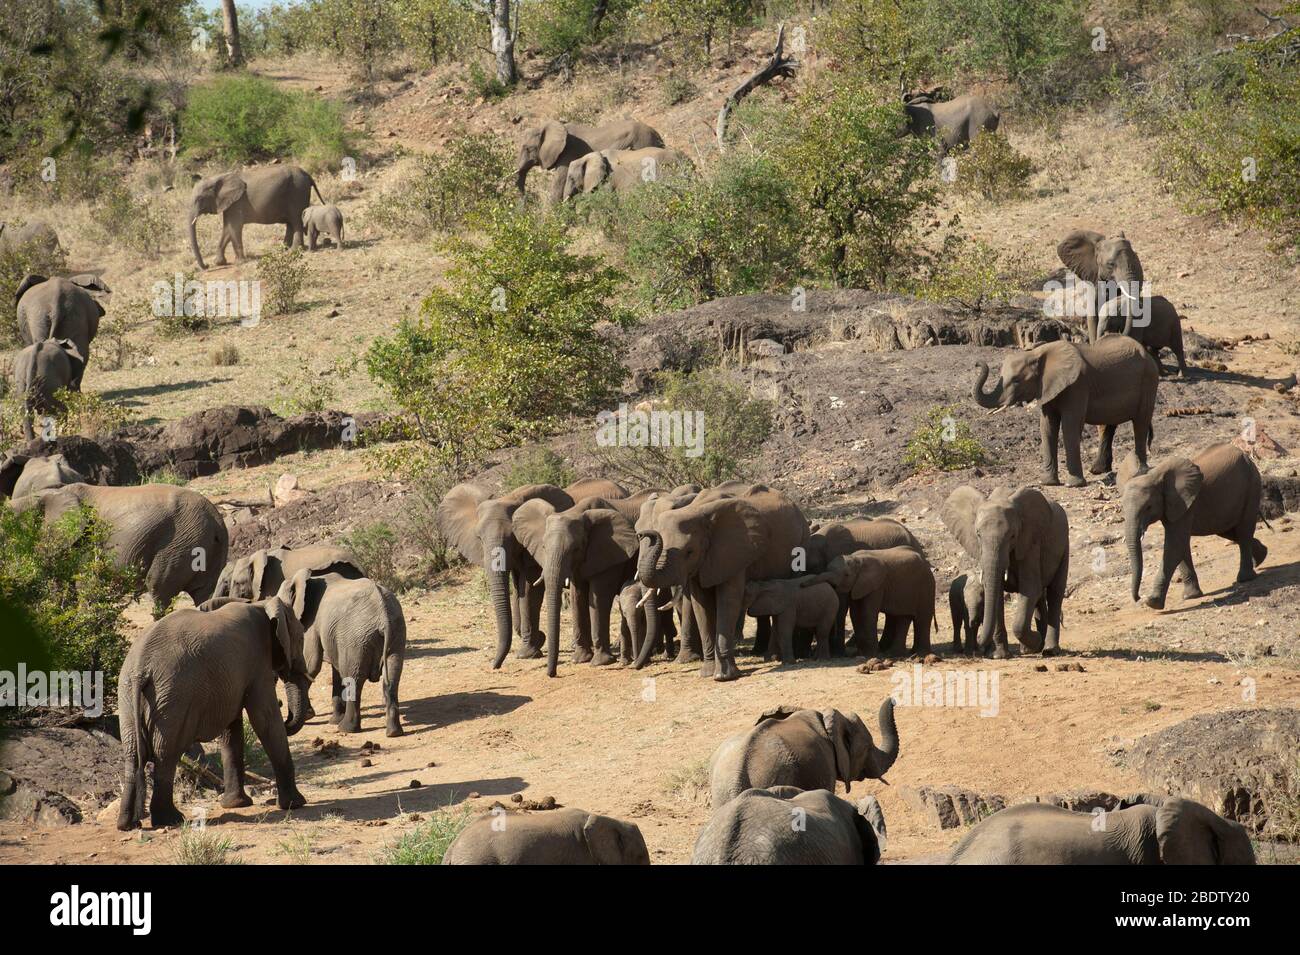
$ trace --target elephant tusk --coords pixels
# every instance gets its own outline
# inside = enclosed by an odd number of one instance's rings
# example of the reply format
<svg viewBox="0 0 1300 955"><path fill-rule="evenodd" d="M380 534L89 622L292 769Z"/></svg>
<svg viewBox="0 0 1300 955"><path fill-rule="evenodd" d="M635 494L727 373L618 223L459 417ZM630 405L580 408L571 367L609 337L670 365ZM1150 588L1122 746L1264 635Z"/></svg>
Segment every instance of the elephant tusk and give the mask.
<svg viewBox="0 0 1300 955"><path fill-rule="evenodd" d="M540 575L532 584L534 587L542 585L544 581L544 575Z"/></svg>
<svg viewBox="0 0 1300 955"><path fill-rule="evenodd" d="M654 597L654 590L647 590L641 599L636 605L637 608L641 608Z"/></svg>
<svg viewBox="0 0 1300 955"><path fill-rule="evenodd" d="M986 417L994 416L1000 414L1006 410L1010 406L1003 405L986 413Z"/></svg>
<svg viewBox="0 0 1300 955"><path fill-rule="evenodd" d="M657 608L660 612L670 611L673 607L672 603L669 603Z"/></svg>

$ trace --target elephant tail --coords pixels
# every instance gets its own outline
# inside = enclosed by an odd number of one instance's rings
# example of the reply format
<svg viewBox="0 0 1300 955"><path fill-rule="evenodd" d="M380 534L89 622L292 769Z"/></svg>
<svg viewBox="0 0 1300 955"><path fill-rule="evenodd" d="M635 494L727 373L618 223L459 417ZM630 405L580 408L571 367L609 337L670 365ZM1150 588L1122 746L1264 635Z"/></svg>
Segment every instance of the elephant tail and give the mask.
<svg viewBox="0 0 1300 955"><path fill-rule="evenodd" d="M145 718L145 688L151 679L144 675L135 675L131 680L130 695L132 712L131 731L133 738L133 762L130 768L131 776L124 791L119 812L119 829L131 828L145 816L145 765L153 759L151 740Z"/></svg>
<svg viewBox="0 0 1300 955"><path fill-rule="evenodd" d="M317 184L315 182L314 178L310 178L310 188L312 192L313 190L323 206L328 204L319 191Z"/></svg>

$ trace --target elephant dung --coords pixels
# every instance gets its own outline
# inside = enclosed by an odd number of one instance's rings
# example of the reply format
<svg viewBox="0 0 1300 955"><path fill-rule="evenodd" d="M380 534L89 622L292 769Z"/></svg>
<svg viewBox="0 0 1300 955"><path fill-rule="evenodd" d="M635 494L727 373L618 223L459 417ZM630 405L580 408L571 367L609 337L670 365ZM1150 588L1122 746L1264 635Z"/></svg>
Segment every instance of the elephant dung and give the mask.
<svg viewBox="0 0 1300 955"><path fill-rule="evenodd" d="M947 786L936 788L922 786L918 788L901 787L901 795L909 807L924 816L930 824L942 829L951 829L972 824L1004 808L1008 804L1003 796L995 795L983 795L955 786Z"/></svg>

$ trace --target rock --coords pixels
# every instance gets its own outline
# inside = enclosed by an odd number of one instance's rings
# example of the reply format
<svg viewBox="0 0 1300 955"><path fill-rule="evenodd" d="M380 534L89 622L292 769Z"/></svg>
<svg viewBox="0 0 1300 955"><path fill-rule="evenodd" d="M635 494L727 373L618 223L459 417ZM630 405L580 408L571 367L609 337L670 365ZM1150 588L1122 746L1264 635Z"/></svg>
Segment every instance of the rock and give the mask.
<svg viewBox="0 0 1300 955"><path fill-rule="evenodd" d="M12 820L39 828L57 827L80 823L83 817L78 806L62 794L41 788L19 780L13 793L0 802L0 819Z"/></svg>
<svg viewBox="0 0 1300 955"><path fill-rule="evenodd" d="M122 762L120 743L108 730L116 731L116 719L102 719L91 729L76 727L49 727L16 729L8 732L4 745L4 770L0 775L0 818L13 819L33 826L59 826L79 823L86 817L95 815L118 797Z"/></svg>
<svg viewBox="0 0 1300 955"><path fill-rule="evenodd" d="M746 351L753 358L774 358L779 357L785 353L786 349L782 343L771 339L753 339L746 344Z"/></svg>
<svg viewBox="0 0 1300 955"><path fill-rule="evenodd" d="M922 786L918 788L900 787L902 797L910 807L924 816L930 824L942 829L950 829L972 824L1004 808L1008 802L1000 795L983 795L955 786L945 786L938 789Z"/></svg>
<svg viewBox="0 0 1300 955"><path fill-rule="evenodd" d="M312 495L312 492L300 487L296 475L286 473L281 475L277 480L272 491L272 498L276 507L281 507Z"/></svg>

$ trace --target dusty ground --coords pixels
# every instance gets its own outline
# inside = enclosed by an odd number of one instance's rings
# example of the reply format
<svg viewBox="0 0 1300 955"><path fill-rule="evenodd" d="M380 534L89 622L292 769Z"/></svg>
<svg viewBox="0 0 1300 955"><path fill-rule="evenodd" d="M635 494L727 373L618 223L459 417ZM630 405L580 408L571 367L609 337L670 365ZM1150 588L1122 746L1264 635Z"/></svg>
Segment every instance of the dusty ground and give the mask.
<svg viewBox="0 0 1300 955"><path fill-rule="evenodd" d="M291 742L307 807L288 816L269 807L223 812L210 800L208 821L250 862L318 861L367 862L430 811L456 803L483 809L516 793L636 819L657 862L684 862L709 810L694 785L714 745L778 702L858 710L874 728L876 707L892 687L890 672L860 675L851 660L781 667L742 657L743 680L724 685L698 679L693 668L659 662L641 673L567 664L549 681L539 662L509 658L501 671L490 671L491 622L480 582L468 574L431 592L405 594L411 641L402 686L405 738L384 739L375 687L366 689L363 734L343 738L319 717ZM1259 532L1271 553L1259 581L1234 588L1235 550L1217 540L1196 542L1196 562L1207 597L1185 604L1174 589L1166 612L1136 609L1128 601L1114 487L1094 482L1084 490L1051 489L1068 511L1076 545L1062 646L1084 672L1037 671L1038 658L941 664L998 670L1001 693L996 717L967 709L899 708L902 753L886 784L869 780L853 791L878 795L889 824L888 860L908 859L947 849L961 834L930 827L901 800L899 787L952 784L1014 798L1085 788L1127 792L1143 785L1110 757L1117 746L1197 713L1242 707L1300 706L1300 539L1288 517ZM1055 266L1054 244L1072 227L1126 230L1158 292L1171 298L1199 333L1216 336L1271 335L1228 353L1228 374L1162 387L1162 403L1209 388L1233 414L1157 427L1157 455L1234 437L1245 410L1286 449L1300 448L1295 406L1268 386L1296 367L1297 279L1253 232L1188 215L1158 189L1145 164L1148 142L1100 117L1080 118L1054 133L1018 128L1013 116L1005 125L1013 144L1040 163L1033 198L989 209L952 199L971 232L1047 271ZM568 98L600 100L589 80L566 93L546 89L482 109L443 95L439 82L423 78L365 117L378 158L358 197L343 203L355 249L314 255L305 311L249 329L227 327L180 342L162 341L146 323L132 332L156 362L111 373L90 365L85 387L134 404L142 418L166 420L211 404L282 401L290 378L354 357L430 288L442 268L430 244L379 235L365 225L364 205L395 173L385 154L389 142L429 149L458 124L510 130L512 117L538 115ZM940 585L940 641L947 642L946 582L963 566L934 509L954 482L975 477L982 487L1032 479L1017 457L1007 457L986 476L894 479L826 496L814 479L807 484L810 517L889 512L907 521L928 546ZM0 862L170 862L177 833L125 834L92 819L82 825L40 832L0 823ZM259 493L286 470L315 490L367 476L369 459L353 453L318 452L193 482L191 486L218 499ZM118 303L189 263L180 232L157 263L99 250L86 231L69 236L74 263L103 265ZM703 97L674 114L657 106L652 85L638 79L626 103L643 103L639 114L669 131L669 145L691 147L694 116L710 118L730 73L702 82ZM1037 424L1031 412L980 422L974 425L1005 454L1036 449ZM917 353L884 357L850 351L827 357L827 368L871 382L878 363L915 362ZM363 372L336 380L335 406L355 410L379 404ZM288 82L337 89L338 75L296 64L270 71ZM773 481L815 475L822 461L772 462ZM207 352L227 338L241 351L238 366L212 367ZM962 400L968 371L936 382L935 400ZM245 238L254 253L276 239L273 229L252 227ZM896 449L849 444L836 453L896 455ZM341 754L322 758L311 745L316 738L341 742ZM1285 475L1299 463L1293 455L1264 464ZM383 746L363 768L360 745L367 740ZM577 101L573 111L630 110L632 105L594 106ZM1098 570L1088 558L1097 544L1109 555ZM1243 700L1246 677L1256 682L1256 699ZM315 706L325 712L325 686L316 686ZM211 221L205 251L216 241Z"/></svg>

